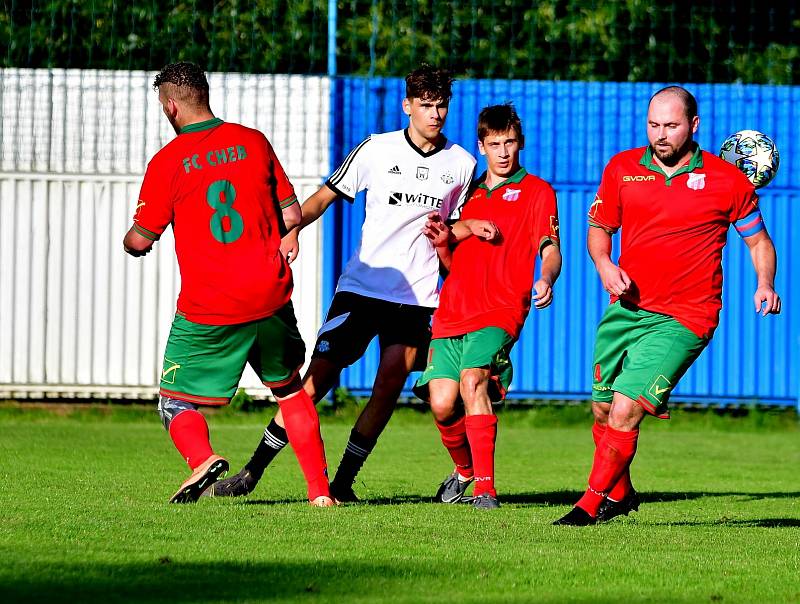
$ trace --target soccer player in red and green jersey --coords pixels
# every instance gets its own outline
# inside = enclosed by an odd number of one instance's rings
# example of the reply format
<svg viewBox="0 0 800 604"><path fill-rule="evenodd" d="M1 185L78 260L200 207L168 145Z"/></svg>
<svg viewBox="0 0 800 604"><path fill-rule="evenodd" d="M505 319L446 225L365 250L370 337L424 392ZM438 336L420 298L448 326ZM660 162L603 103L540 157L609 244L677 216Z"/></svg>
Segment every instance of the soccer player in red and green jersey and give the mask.
<svg viewBox="0 0 800 604"><path fill-rule="evenodd" d="M429 402L443 443L457 467L442 484L436 496L437 500L448 503L460 502L470 482L475 481L472 505L479 509L499 508L494 481L494 458L497 422L491 403L503 399L512 377L510 352L520 333L533 301L538 310L552 303L552 288L560 272L562 262L559 246L556 196L550 185L519 166L519 152L524 144L521 123L512 105L505 104L487 107L480 112L478 123L479 152L486 157L487 170L464 207L461 221L453 226L452 235L438 214L431 214L426 233L436 246L443 264L449 270L433 320L427 367L415 386L415 393ZM472 219L489 220L501 235L489 241L471 236L465 225ZM534 273L537 255L541 257L541 277L534 282ZM450 257L448 242L450 238L459 241Z"/></svg>
<svg viewBox="0 0 800 604"><path fill-rule="evenodd" d="M722 274L721 258L729 227L732 223L750 250L758 282L754 298L755 309L764 315L780 313L781 301L774 289L777 256L758 209L758 197L752 184L732 165L701 149L692 140L699 123L696 99L682 87L670 86L655 93L650 101L647 120L649 146L625 151L613 157L604 171L600 187L589 213L588 250L611 302L598 327L595 343L592 399L595 418L593 434L596 445L588 488L574 508L554 524L587 526L638 509L639 499L630 482L629 467L636 451L639 426L647 414L667 418L669 393L712 338L721 308ZM621 229L621 254L618 266L611 261L612 234Z"/></svg>
<svg viewBox="0 0 800 604"><path fill-rule="evenodd" d="M228 469L228 462L212 451L206 421L197 409L199 405L222 406L232 398L245 366L248 362L277 398L286 422L286 428L308 484L308 498L315 506L332 506L317 411L302 386L298 375L305 353L290 300L293 285L291 271L280 250L282 232L300 222L301 214L294 191L268 140L258 131L215 118L209 107L209 88L204 72L193 63L181 62L168 65L153 80L163 111L178 135L151 159L145 175L133 223L124 240L125 251L135 256L145 255L171 223L181 275L181 289L166 349L160 384L159 414L173 442L193 472L169 501L177 503L192 502Z"/></svg>

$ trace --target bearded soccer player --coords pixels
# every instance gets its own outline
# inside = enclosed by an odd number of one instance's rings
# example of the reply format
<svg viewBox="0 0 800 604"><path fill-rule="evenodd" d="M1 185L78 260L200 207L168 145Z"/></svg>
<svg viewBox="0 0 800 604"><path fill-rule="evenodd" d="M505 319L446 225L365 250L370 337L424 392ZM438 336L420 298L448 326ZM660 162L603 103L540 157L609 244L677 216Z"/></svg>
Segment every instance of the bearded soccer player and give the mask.
<svg viewBox="0 0 800 604"><path fill-rule="evenodd" d="M302 223L284 239L283 250L292 259L298 254L298 231L316 220L339 196L352 203L357 193L366 189L366 209L360 244L341 275L325 321L320 330L309 367L302 381L306 392L316 403L333 387L343 369L360 358L375 335L379 339L380 361L371 396L356 422L331 485L333 497L340 502L359 501L351 485L391 417L404 384L414 364L418 349L426 349L430 336L429 318L438 302L438 258L433 246L422 234L428 212L436 209L447 219L456 219L466 198L476 161L468 152L442 135L451 96L452 79L447 71L424 64L406 77L406 95L401 104L410 121L406 129L371 136L358 145L317 192L302 204ZM215 484L207 493L216 496L242 496L252 491L269 463L287 442L281 410L268 426L252 458L237 475ZM492 237L485 224L472 224L478 236Z"/></svg>
<svg viewBox="0 0 800 604"><path fill-rule="evenodd" d="M301 386L299 375L305 352L290 299L293 285L291 271L280 250L281 233L300 222L301 214L294 191L268 140L258 131L214 117L209 105L209 87L203 70L190 62L169 64L155 77L154 87L166 116L178 135L151 159L145 175L133 223L124 240L124 247L133 257L147 254L168 225L172 224L181 276L181 290L164 357L158 409L164 425L192 473L169 501L176 503L193 502L228 469L228 462L212 450L207 423L197 407L227 405L248 362L277 398L308 486L308 498L314 506L332 506L316 407Z"/></svg>
<svg viewBox="0 0 800 604"><path fill-rule="evenodd" d="M559 248L557 202L552 186L520 167L519 153L523 146L522 124L512 105L507 104L487 107L481 111L478 122L479 152L486 157L487 170L462 211L462 219L489 219L497 228L501 236L491 243L474 237L459 224L454 225L451 233L438 215L432 214L426 232L436 245L443 263L450 271L442 288L440 304L433 317L433 338L429 347L427 367L415 386L418 396L429 401L441 438L455 465L455 470L441 485L436 497L439 502L454 503L462 500L469 483L475 483L472 505L479 509L499 508L495 484L494 459L497 423L491 404L503 399L512 377L510 352L518 338L532 304L540 310L551 305L554 285L561 269L562 260ZM541 259L540 278L533 282L537 254ZM457 243L450 259L449 239Z"/></svg>
<svg viewBox="0 0 800 604"><path fill-rule="evenodd" d="M593 398L595 452L588 488L574 508L553 524L570 525L591 525L638 509L639 499L630 482L629 467L636 451L640 424L647 415L668 418L668 401L671 391L709 342L718 324L722 287L722 252L731 223L749 248L757 279L753 306L764 316L781 312L781 301L774 289L777 255L760 214L755 188L736 167L703 150L692 140L699 123L696 100L687 90L673 85L657 92L650 100L647 119L648 147L627 150L613 157L605 169L597 195L589 213L588 249L611 303L598 326L594 353ZM611 259L612 234L621 229L621 254L618 267Z"/></svg>

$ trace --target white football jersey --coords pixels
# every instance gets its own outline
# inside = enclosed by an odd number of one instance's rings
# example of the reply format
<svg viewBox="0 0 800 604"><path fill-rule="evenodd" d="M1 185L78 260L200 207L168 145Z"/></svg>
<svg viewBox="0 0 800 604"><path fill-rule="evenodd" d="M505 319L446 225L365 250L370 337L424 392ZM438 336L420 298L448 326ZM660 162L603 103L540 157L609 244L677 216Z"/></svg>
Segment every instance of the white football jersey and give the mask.
<svg viewBox="0 0 800 604"><path fill-rule="evenodd" d="M430 307L438 306L439 260L433 245L422 233L429 211L438 211L444 220L457 219L466 200L476 163L475 158L460 146L444 139L443 145L425 153L413 144L406 129L370 136L354 149L325 184L351 202L359 191L367 189L365 214L360 243L338 280L337 291L347 291L392 302Z"/></svg>

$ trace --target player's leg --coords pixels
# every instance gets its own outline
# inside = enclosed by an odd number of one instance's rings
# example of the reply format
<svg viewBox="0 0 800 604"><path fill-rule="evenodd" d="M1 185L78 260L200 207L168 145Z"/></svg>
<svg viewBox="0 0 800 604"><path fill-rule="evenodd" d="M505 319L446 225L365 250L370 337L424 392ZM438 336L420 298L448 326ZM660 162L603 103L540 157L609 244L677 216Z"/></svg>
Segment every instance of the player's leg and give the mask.
<svg viewBox="0 0 800 604"><path fill-rule="evenodd" d="M706 346L707 341L699 338L672 318L638 309L631 309L630 342L621 373L615 379L612 386L614 393L606 429L596 449L587 491L572 510L555 524L590 525L596 521L599 511L611 488L615 486L630 465L636 451L640 423L648 413L664 419L669 416L667 405L669 394L688 368Z"/></svg>
<svg viewBox="0 0 800 604"><path fill-rule="evenodd" d="M325 322L320 329L312 358L303 378L303 389L316 405L335 384L343 368L356 360L362 354L375 332L364 327L364 297L341 291L334 296ZM283 410L279 407L278 413L266 428L250 460L236 475L216 483L208 494L215 496L241 496L252 492L261 478L266 468L289 441L285 423Z"/></svg>
<svg viewBox="0 0 800 604"><path fill-rule="evenodd" d="M352 430L334 478L331 483L331 490L335 498L340 502L357 501L352 486L358 473L376 445L378 438L388 423L395 408L399 396L414 364L417 352L417 348L399 344L384 347L381 353L380 361L370 398L358 418Z"/></svg>
<svg viewBox="0 0 800 604"><path fill-rule="evenodd" d="M428 402L443 445L448 451L455 466L454 470L442 481L435 496L435 500L444 503L456 503L461 501L474 476L471 453L467 439L463 406L459 394L460 362L462 337L433 340L428 348L427 363L413 390L418 397Z"/></svg>
<svg viewBox="0 0 800 604"><path fill-rule="evenodd" d="M319 419L314 403L302 387L299 372L305 357L305 347L299 332L292 304L290 302L272 316L258 322L258 334L256 345L251 351L250 362L259 375L263 383L269 387L277 400L284 420L287 439L291 444L307 482L309 500L315 505L331 505L324 448L321 437Z"/></svg>
<svg viewBox="0 0 800 604"><path fill-rule="evenodd" d="M237 474L216 482L206 494L212 496L243 496L253 491L262 477L267 467L284 447L289 443L282 409L280 406L275 416L266 427L251 458ZM315 404L321 400L337 381L342 369L325 358L314 357L310 362L303 379L303 388Z"/></svg>
<svg viewBox="0 0 800 604"><path fill-rule="evenodd" d="M631 331L630 326L630 311L617 304L613 304L607 308L597 330L595 341L593 361L592 409L595 421L592 427L592 436L596 449L605 433L613 395L612 385L620 372L626 355ZM604 514L604 509L610 505L622 509L618 504L624 502L621 506L630 509L638 509L638 498L632 486L629 467L617 483L610 489L608 498L601 507L598 517Z"/></svg>
<svg viewBox="0 0 800 604"><path fill-rule="evenodd" d="M333 505L330 493L324 447L321 435L319 419L314 403L302 387L299 377L295 377L290 383L272 388L285 420L287 435L306 479L308 500L315 506L324 507Z"/></svg>
<svg viewBox="0 0 800 604"><path fill-rule="evenodd" d="M499 507L495 485L495 447L497 432L497 418L493 411L492 402L502 400L513 374L510 358L510 352L515 340L501 328L489 327L465 335L460 378L460 394L463 399L466 413L465 426L473 460L475 483L472 505L481 509L493 509Z"/></svg>
<svg viewBox="0 0 800 604"><path fill-rule="evenodd" d="M172 440L192 471L190 476L172 498L172 502L195 502L202 492L228 469L228 462L214 453L210 444L208 426L204 418L197 410L197 405L225 405L233 395L244 365L251 335L241 326L212 326L193 323L178 315L174 319L166 347L160 387L159 412Z"/></svg>

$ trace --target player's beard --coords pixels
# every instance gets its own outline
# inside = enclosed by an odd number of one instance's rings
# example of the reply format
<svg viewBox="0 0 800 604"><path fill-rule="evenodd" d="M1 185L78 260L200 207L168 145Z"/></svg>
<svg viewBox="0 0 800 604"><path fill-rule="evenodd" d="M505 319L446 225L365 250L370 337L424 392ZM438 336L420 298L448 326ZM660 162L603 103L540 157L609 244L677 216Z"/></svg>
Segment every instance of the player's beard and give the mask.
<svg viewBox="0 0 800 604"><path fill-rule="evenodd" d="M690 136L681 147L676 147L670 144L669 150L665 151L660 151L654 144L650 144L651 153L657 157L664 165L672 167L680 161L692 147L693 142Z"/></svg>

